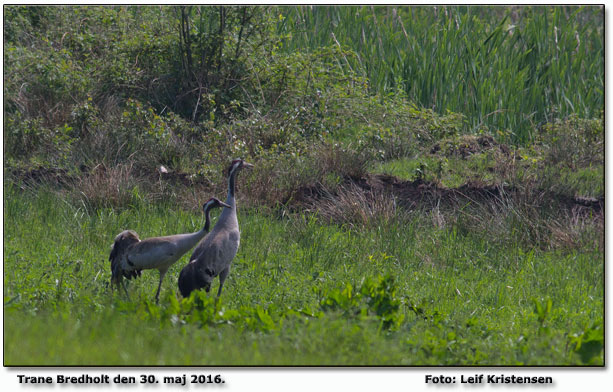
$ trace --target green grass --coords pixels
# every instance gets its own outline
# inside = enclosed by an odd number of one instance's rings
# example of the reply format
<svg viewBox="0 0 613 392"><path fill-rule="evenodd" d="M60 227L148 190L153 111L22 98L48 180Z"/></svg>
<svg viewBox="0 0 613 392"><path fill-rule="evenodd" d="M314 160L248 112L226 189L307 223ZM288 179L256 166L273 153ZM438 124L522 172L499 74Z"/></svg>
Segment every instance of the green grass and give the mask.
<svg viewBox="0 0 613 392"><path fill-rule="evenodd" d="M506 239L491 238L490 233L432 224L430 212L406 212L387 224L353 230L320 222L317 218L292 215L279 219L256 210L240 211L241 246L217 309L212 298L203 295L176 302L177 275L187 256L172 267L163 285L159 307L151 303L158 279L156 271L144 271L142 278L129 284L131 303L120 293L110 294L108 252L114 236L122 229L134 228L142 237L197 230L202 218L166 205L137 205L124 210L104 209L89 213L44 190L32 194L5 184L4 215L4 243L5 365L316 365L534 365L603 364L603 250L586 244L575 250L525 248L511 236Z"/></svg>
<svg viewBox="0 0 613 392"><path fill-rule="evenodd" d="M498 179L495 175L486 169L494 165L494 159L488 154L476 154L465 159L457 157L448 157L422 156L415 158L402 158L378 163L372 166L371 172L377 174L384 174L391 175L403 180L409 181L413 181L419 178L429 181L438 181L442 185L449 188L459 187L472 180L478 180L483 183L488 184L495 184Z"/></svg>
<svg viewBox="0 0 613 392"><path fill-rule="evenodd" d="M412 181L419 179L436 182L448 188L456 188L471 182L487 185L506 185L523 186L531 181L537 180L536 184L540 189L571 197L585 197L604 198L604 171L603 160L570 168L566 163L555 165L528 148L521 148L512 153L503 155L496 151L478 151L465 157L449 154L432 154L422 153L414 156L373 163L368 169L369 173L390 175L405 181Z"/></svg>
<svg viewBox="0 0 613 392"><path fill-rule="evenodd" d="M356 57L339 57L338 63L369 78L373 90L384 92L402 90L414 102L443 114L447 110L462 113L468 117L468 129L475 131L484 126L493 130L512 130L514 142L531 140L533 126L574 113L587 118L596 116L603 107L604 73L603 9L599 7L524 7L447 6L443 7L373 7L321 6L317 7L279 7L285 18L279 22L279 31L289 35L283 49L290 51L339 45L356 53Z"/></svg>
<svg viewBox="0 0 613 392"><path fill-rule="evenodd" d="M378 174L384 174L391 175L404 180L415 180L423 170L425 164L423 160L411 158L402 158L383 162L379 162L373 165L371 172Z"/></svg>

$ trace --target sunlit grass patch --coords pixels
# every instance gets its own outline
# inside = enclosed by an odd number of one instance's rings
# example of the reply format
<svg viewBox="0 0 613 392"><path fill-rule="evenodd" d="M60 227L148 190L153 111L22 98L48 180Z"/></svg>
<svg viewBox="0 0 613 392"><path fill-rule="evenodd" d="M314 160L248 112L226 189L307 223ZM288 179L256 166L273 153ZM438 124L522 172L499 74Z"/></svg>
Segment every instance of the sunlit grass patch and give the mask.
<svg viewBox="0 0 613 392"><path fill-rule="evenodd" d="M280 218L255 209L240 209L241 246L219 303L202 291L185 300L176 293L176 279L186 257L171 268L162 288L160 305L152 301L158 277L156 271L144 271L141 278L129 283L130 302L123 293L109 290L108 247L119 230L131 227L146 236L193 230L201 224L200 214L187 212L165 204L118 210L100 209L94 213L61 201L53 192L22 193L5 186L4 291L5 321L5 360L8 365L517 365L602 364L602 331L595 323L603 319L603 250L582 236L564 237L559 233L598 233L599 227L569 216L572 227L541 217L541 225L551 224L562 241L575 241L572 246L535 247L523 236L531 234L514 215L496 219L494 210L489 218L466 208L463 213L441 209L438 222L430 211L415 211L392 215L386 223L355 226L331 224L315 215L288 214ZM550 241L543 230L542 243ZM498 235L490 234L495 222Z"/></svg>

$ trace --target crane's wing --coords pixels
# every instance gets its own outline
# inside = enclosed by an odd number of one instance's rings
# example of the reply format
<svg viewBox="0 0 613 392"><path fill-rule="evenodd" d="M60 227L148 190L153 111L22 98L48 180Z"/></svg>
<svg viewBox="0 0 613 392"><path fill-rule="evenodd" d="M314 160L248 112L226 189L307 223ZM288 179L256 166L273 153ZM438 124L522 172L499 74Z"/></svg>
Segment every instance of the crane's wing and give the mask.
<svg viewBox="0 0 613 392"><path fill-rule="evenodd" d="M212 232L200 243L191 256L190 261L195 261L202 269L207 268L213 270L213 276L216 276L229 265L236 254L238 249L238 239L234 232Z"/></svg>
<svg viewBox="0 0 613 392"><path fill-rule="evenodd" d="M128 271L133 270L154 269L170 265L182 256L173 240L162 238L151 238L139 242L131 247L129 252L126 252L126 256L122 263L122 268Z"/></svg>

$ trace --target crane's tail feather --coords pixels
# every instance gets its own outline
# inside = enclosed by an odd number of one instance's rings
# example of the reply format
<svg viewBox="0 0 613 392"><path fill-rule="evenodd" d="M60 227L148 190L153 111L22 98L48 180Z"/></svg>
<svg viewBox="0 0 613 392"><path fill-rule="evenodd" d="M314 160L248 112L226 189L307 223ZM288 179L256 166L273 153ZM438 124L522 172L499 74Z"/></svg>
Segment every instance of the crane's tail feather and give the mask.
<svg viewBox="0 0 613 392"><path fill-rule="evenodd" d="M138 234L130 230L126 230L117 235L111 248L109 259L111 263L111 282L118 285L122 282L122 277L130 279L140 276L142 272L139 270L133 270L127 271L122 268L122 261L125 252L132 243L139 242Z"/></svg>

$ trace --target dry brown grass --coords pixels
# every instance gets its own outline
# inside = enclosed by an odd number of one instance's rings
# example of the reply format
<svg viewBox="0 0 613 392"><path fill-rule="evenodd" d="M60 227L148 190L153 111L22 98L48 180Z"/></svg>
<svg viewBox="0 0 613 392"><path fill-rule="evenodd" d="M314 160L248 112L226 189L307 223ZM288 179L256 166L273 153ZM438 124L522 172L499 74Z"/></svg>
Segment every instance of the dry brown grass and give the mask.
<svg viewBox="0 0 613 392"><path fill-rule="evenodd" d="M570 209L563 205L545 207L543 204L534 204L526 203L522 196L515 198L509 195L504 195L499 198L447 209L438 220L445 220L465 232L480 233L497 243L504 244L514 243L546 250L560 249L570 251L588 246L601 249L604 245L604 217L602 212L586 207L576 206Z"/></svg>
<svg viewBox="0 0 613 392"><path fill-rule="evenodd" d="M250 205L263 205L276 206L282 203L289 198L289 194L294 187L296 187L301 180L300 175L295 168L295 165L287 159L280 159L278 160L271 160L254 162L255 168L251 170L241 174L237 185L238 193L238 197L246 201Z"/></svg>
<svg viewBox="0 0 613 392"><path fill-rule="evenodd" d="M137 199L147 197L145 193L140 190L144 181L134 174L132 163L118 164L118 165L111 167L107 167L103 164L98 165L85 174L81 175L73 185L71 192L86 208L93 210L98 208L111 207L125 208L134 203Z"/></svg>
<svg viewBox="0 0 613 392"><path fill-rule="evenodd" d="M365 189L351 182L346 185L339 187L335 193L325 190L324 195L320 200L312 203L306 210L315 212L324 219L334 223L345 225L352 227L370 226L374 224L379 224L391 221L396 216L397 210L395 198L392 194L381 190Z"/></svg>
<svg viewBox="0 0 613 392"><path fill-rule="evenodd" d="M366 154L335 146L329 145L323 145L319 148L315 149L312 155L314 167L321 176L327 173L335 173L342 177L348 177L354 179L358 179L363 177L367 173L367 169L370 159Z"/></svg>
<svg viewBox="0 0 613 392"><path fill-rule="evenodd" d="M604 216L601 212L595 214L587 208L583 207L576 207L571 210L564 213L560 218L551 220L545 223L550 236L551 248L559 248L567 250L578 249L585 246L589 246L602 252L604 249Z"/></svg>

